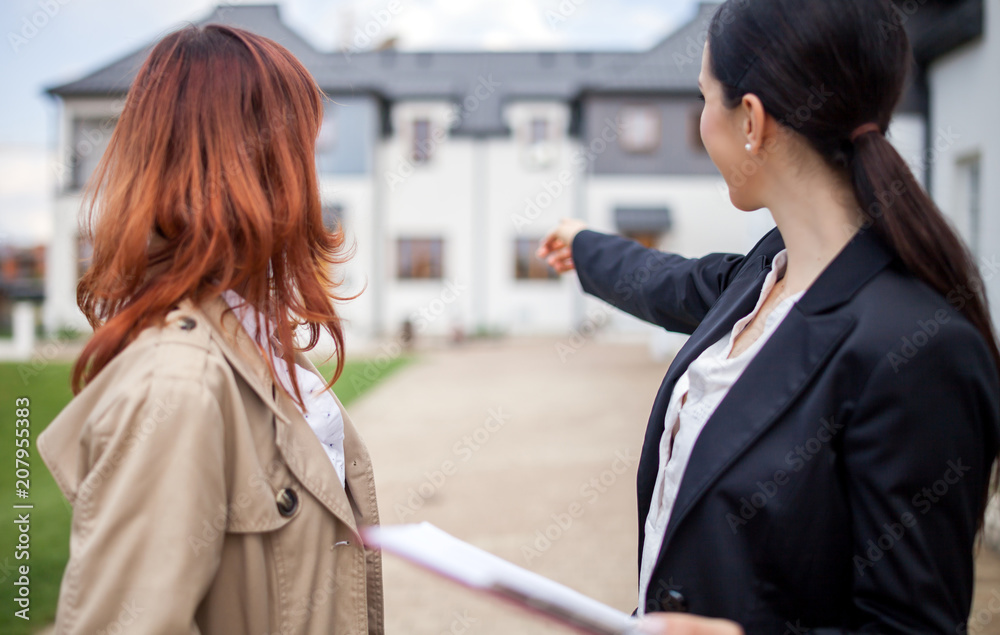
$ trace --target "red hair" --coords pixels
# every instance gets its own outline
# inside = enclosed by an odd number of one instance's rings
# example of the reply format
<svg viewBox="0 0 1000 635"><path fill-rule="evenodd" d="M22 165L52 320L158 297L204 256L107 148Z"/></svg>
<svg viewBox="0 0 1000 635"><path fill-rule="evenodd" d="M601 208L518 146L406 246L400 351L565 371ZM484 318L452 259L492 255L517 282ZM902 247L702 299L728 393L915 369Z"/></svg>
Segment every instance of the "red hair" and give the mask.
<svg viewBox="0 0 1000 635"><path fill-rule="evenodd" d="M201 27L190 26L167 36L155 46L134 81L107 150L86 190L87 230L93 241L93 264L78 284L78 304L95 331L74 368L72 386L77 393L145 328L163 323L166 314L185 297L199 303L233 288L252 306L272 319L282 355L292 369L296 401L302 402L294 377L293 351L314 348L324 328L336 343L336 380L343 368L343 331L335 307L337 282L331 278L331 268L344 262L342 229L331 232L324 227L313 149L322 119L324 95L306 69L289 51L271 40L237 28L214 24ZM310 332L308 346L296 349L294 330L304 323Z"/></svg>

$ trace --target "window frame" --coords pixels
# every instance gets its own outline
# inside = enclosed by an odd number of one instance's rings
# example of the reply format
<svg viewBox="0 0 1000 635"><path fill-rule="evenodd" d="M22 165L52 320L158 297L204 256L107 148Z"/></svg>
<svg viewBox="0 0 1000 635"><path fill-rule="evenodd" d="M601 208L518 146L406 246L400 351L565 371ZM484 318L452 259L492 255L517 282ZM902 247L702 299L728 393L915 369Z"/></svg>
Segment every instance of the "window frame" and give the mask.
<svg viewBox="0 0 1000 635"><path fill-rule="evenodd" d="M657 105L649 103L633 103L621 105L619 116L621 123L621 132L619 136L619 146L625 152L631 154L653 154L659 150L663 141L663 115L661 110ZM641 112L651 116L650 120L655 123L654 131L650 134L649 139L644 143L636 143L630 138L628 129L630 116Z"/></svg>
<svg viewBox="0 0 1000 635"><path fill-rule="evenodd" d="M439 281L444 279L445 241L443 237L415 237L403 236L396 238L396 268L396 279L400 281ZM426 250L426 265L418 265L415 261L414 247ZM418 267L426 267L427 271L426 275L416 275Z"/></svg>

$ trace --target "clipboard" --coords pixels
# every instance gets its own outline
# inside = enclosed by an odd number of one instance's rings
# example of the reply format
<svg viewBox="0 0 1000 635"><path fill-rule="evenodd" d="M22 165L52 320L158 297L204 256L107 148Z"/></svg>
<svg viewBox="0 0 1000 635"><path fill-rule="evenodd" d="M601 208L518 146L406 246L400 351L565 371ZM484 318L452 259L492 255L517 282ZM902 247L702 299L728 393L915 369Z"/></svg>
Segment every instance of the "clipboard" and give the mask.
<svg viewBox="0 0 1000 635"><path fill-rule="evenodd" d="M400 557L425 569L468 588L506 601L534 614L550 619L588 635L630 635L639 632L633 629L638 622L629 615L586 596L570 588L507 561L454 537L428 522L417 524L363 527L361 533L366 545Z"/></svg>

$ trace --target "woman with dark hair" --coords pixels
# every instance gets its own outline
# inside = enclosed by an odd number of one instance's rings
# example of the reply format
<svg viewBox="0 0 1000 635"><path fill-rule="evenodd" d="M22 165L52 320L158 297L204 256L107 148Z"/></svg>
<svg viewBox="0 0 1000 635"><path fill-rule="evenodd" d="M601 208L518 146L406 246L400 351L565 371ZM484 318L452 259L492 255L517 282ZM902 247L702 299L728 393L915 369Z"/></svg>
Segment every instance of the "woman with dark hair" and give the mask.
<svg viewBox="0 0 1000 635"><path fill-rule="evenodd" d="M326 330L337 347L336 379L343 367L343 334L333 302L340 300L330 269L344 262L342 232L324 228L313 152L323 113L323 95L305 68L283 46L235 27L212 25L183 29L164 38L152 50L130 88L121 116L88 191L94 261L78 287L79 305L96 330L73 369L75 398L38 438L38 450L73 507L69 560L61 586L55 626L58 633L106 632L340 634L383 633L380 558L362 544L357 527L378 522L372 466L365 447L327 382L304 355ZM305 328L310 336L305 348L296 345L295 331Z"/></svg>
<svg viewBox="0 0 1000 635"><path fill-rule="evenodd" d="M769 209L777 225L747 255L715 254L694 260L660 252L565 221L544 240L539 253L561 272L576 269L584 290L646 321L691 336L667 372L649 419L637 480L640 537L639 614L675 610L736 621L751 633L851 632L912 633L964 632L972 598L974 549L1000 439L1000 354L975 261L885 136L912 62L909 43L888 0L729 0L720 7L711 24L699 81L705 100L700 129L708 152L729 186L731 202L742 211ZM733 626L683 621L705 632L725 632Z"/></svg>

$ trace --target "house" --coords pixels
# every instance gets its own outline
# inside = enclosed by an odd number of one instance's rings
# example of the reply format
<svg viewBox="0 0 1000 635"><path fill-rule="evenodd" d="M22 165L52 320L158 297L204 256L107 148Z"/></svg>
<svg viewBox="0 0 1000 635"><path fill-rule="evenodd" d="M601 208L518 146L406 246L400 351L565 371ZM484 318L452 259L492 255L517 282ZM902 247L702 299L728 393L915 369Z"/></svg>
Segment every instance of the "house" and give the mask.
<svg viewBox="0 0 1000 635"><path fill-rule="evenodd" d="M958 0L954 2L932 3L918 10L928 14L911 26L919 63L923 71L927 92L927 129L935 137L928 150L928 189L938 205L959 231L978 261L992 307L994 324L1000 324L1000 216L1000 181L988 175L1000 175L1000 124L992 107L1000 98L997 70L1000 65L1000 0Z"/></svg>
<svg viewBox="0 0 1000 635"><path fill-rule="evenodd" d="M598 302L581 296L574 276L559 278L532 255L539 239L562 217L581 217L598 229L621 233L645 244L691 256L720 251L745 252L773 225L767 213L743 214L731 206L725 186L700 142L697 77L709 22L717 4L705 2L690 21L649 50L633 52L561 51L519 52L403 52L394 49L319 51L283 24L276 5L221 6L203 21L238 25L283 43L303 62L329 97L316 154L326 218L342 223L358 251L344 272L348 290L365 292L343 308L351 341L367 341L396 333L406 321L420 334L476 333L565 334L579 328L599 326L612 333L645 337L653 331L630 317L604 310ZM148 46L80 79L48 90L60 105L58 138L61 159L46 293L45 324L50 331L68 323L80 329L86 325L75 305L75 287L88 247L76 230L81 190L110 138L128 86L149 50ZM941 180L924 159L929 139L927 86L947 81L947 72L927 77L921 66L889 134L922 178L926 172ZM919 11L907 28L923 21Z"/></svg>

